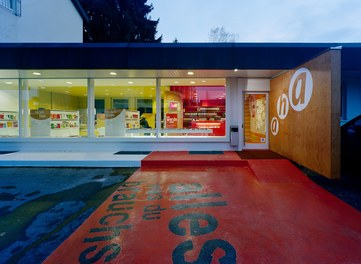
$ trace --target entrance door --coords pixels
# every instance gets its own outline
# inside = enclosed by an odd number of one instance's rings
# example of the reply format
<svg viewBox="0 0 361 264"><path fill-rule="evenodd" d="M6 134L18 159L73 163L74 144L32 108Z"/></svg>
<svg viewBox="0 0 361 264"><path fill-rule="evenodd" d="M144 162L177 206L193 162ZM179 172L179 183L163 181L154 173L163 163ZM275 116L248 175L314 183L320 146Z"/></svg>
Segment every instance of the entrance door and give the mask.
<svg viewBox="0 0 361 264"><path fill-rule="evenodd" d="M243 149L268 149L268 93L257 93L245 92L243 96L244 104L244 119L243 126L244 144Z"/></svg>

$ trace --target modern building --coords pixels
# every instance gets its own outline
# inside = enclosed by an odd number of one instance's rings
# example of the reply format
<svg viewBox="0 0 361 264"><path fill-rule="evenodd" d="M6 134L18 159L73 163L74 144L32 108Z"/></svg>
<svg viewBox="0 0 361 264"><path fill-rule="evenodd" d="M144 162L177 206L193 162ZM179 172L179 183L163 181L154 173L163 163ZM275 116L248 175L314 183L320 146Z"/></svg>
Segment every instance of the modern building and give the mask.
<svg viewBox="0 0 361 264"><path fill-rule="evenodd" d="M339 43L287 43L157 44L18 44L0 44L0 150L31 151L69 151L170 150L219 150L270 149L292 160L329 178L338 178L340 174L340 129L341 123L361 114L361 44Z"/></svg>
<svg viewBox="0 0 361 264"><path fill-rule="evenodd" d="M78 0L32 0L28 1L14 0L0 0L0 43L61 43L65 42L70 43L83 43L83 20L87 21L88 19Z"/></svg>

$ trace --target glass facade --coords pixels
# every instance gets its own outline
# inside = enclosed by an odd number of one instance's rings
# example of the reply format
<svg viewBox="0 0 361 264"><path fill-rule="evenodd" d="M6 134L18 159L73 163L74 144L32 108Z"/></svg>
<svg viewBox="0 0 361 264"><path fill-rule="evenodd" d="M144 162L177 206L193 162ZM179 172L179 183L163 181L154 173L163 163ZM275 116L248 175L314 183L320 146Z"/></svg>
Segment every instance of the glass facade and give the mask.
<svg viewBox="0 0 361 264"><path fill-rule="evenodd" d="M19 137L19 98L18 79L1 79L0 82L0 137Z"/></svg>
<svg viewBox="0 0 361 264"><path fill-rule="evenodd" d="M151 136L155 136L156 118L156 79L96 79L94 83L94 87L95 123L94 132L96 137L124 137Z"/></svg>
<svg viewBox="0 0 361 264"><path fill-rule="evenodd" d="M25 137L58 137L62 138L75 137L87 137L87 80L81 79L23 79L22 91L23 129Z"/></svg>
<svg viewBox="0 0 361 264"><path fill-rule="evenodd" d="M162 136L205 136L209 137L220 136L225 136L226 120L226 96L225 79L168 79L162 81L162 90L161 94L162 98Z"/></svg>
<svg viewBox="0 0 361 264"><path fill-rule="evenodd" d="M0 137L49 138L76 138L85 137L108 138L129 138L196 137L226 137L226 92L225 79L186 79L126 78L110 78L78 79L44 78L39 74L39 78L5 79L0 79Z"/></svg>

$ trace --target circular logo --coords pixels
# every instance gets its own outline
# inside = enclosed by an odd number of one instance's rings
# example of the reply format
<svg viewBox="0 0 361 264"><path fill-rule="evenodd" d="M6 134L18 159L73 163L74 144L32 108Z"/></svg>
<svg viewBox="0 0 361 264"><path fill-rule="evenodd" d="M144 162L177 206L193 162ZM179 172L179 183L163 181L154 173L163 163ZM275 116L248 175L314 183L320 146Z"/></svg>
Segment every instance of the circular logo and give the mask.
<svg viewBox="0 0 361 264"><path fill-rule="evenodd" d="M275 136L278 134L279 126L279 122L277 118L275 117L273 117L271 121L270 126L271 133Z"/></svg>
<svg viewBox="0 0 361 264"><path fill-rule="evenodd" d="M289 87L289 102L292 108L296 111L301 111L306 108L311 98L313 90L313 81L311 73L307 68L299 68L294 74L291 79Z"/></svg>
<svg viewBox="0 0 361 264"><path fill-rule="evenodd" d="M289 102L288 98L286 94L281 94L283 95L279 96L277 103L277 113L279 118L283 120L284 119L287 117L289 109Z"/></svg>

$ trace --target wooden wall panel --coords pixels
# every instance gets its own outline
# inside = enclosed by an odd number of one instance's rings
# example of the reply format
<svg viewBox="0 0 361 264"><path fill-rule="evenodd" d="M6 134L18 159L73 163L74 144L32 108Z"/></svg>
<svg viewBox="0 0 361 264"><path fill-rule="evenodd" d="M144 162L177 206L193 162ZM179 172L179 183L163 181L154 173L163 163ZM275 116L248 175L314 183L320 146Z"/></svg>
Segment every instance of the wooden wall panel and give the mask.
<svg viewBox="0 0 361 264"><path fill-rule="evenodd" d="M271 80L270 101L270 121L275 117L278 121L278 133L275 135L270 132L270 149L292 160L329 178L339 178L340 158L340 95L340 50L331 50L324 53L294 70L285 73ZM300 111L295 110L290 104L297 105L297 102L302 102L302 96L306 90L305 85L306 83L310 84L310 79L301 78L300 83L297 78L294 86L290 87L291 79L296 75L296 71L306 68L312 76L312 94L306 107ZM287 116L282 120L277 110L277 102L283 94L283 102L289 101L289 108ZM289 93L289 89L293 89L293 99ZM275 130L271 121L270 131ZM306 77L306 73L299 75ZM306 98L303 102L307 102Z"/></svg>

